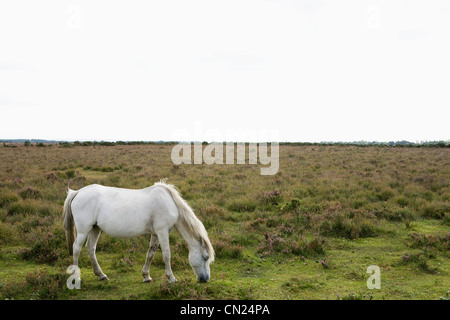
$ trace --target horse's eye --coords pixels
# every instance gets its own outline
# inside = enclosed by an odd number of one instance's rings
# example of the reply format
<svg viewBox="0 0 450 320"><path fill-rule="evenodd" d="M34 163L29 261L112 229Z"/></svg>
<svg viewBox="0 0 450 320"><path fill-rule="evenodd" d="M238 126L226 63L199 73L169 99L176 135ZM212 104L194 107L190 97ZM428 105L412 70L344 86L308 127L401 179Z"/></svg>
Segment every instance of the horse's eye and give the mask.
<svg viewBox="0 0 450 320"><path fill-rule="evenodd" d="M204 255L203 258L205 261L209 260L209 256L208 255Z"/></svg>

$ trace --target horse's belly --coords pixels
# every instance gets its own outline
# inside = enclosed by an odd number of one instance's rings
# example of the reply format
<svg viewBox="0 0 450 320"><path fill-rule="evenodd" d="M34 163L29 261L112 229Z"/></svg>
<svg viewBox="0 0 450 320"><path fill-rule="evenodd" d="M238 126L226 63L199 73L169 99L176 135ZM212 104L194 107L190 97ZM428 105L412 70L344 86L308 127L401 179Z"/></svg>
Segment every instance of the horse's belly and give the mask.
<svg viewBox="0 0 450 320"><path fill-rule="evenodd" d="M151 233L152 228L150 224L150 218L144 218L139 215L126 214L128 215L124 215L113 217L111 216L103 219L99 218L97 222L98 227L106 233L114 237L121 237L123 238L139 236L139 235Z"/></svg>

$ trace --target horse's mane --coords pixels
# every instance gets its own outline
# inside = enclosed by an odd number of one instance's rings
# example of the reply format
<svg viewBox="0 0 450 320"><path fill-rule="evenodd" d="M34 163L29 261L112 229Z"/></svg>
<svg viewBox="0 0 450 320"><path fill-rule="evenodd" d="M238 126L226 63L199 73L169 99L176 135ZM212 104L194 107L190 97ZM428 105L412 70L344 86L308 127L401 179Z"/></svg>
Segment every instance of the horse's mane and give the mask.
<svg viewBox="0 0 450 320"><path fill-rule="evenodd" d="M204 241L209 257L209 261L210 263L214 261L214 250L210 241L206 230L202 222L197 218L192 209L189 205L181 196L178 190L174 185L168 184L163 180L154 184L155 185L164 187L171 195L179 211L181 221L185 226L190 233L199 240Z"/></svg>

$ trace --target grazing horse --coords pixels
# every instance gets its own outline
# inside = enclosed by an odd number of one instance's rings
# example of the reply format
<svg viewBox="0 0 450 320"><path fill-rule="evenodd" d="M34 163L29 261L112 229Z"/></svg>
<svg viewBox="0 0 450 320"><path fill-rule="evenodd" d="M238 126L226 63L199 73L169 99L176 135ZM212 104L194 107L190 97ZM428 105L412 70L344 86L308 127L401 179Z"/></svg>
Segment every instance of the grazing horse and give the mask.
<svg viewBox="0 0 450 320"><path fill-rule="evenodd" d="M73 254L73 265L78 266L78 258L84 243L87 238L86 247L94 269L94 274L98 276L100 280L108 279L101 269L95 255L96 245L102 230L113 237L132 237L144 234L151 234L150 243L142 273L145 282L153 281L149 274L150 264L159 245L161 246L166 275L171 283L176 280L171 269L170 260L169 233L175 227L187 243L189 251L189 262L199 282L206 282L210 277L210 269L209 265L214 259L214 251L204 226L174 186L161 181L148 188L140 189L127 189L103 186L95 184L84 187L77 191L68 189L68 194L64 204L64 227L70 254Z"/></svg>

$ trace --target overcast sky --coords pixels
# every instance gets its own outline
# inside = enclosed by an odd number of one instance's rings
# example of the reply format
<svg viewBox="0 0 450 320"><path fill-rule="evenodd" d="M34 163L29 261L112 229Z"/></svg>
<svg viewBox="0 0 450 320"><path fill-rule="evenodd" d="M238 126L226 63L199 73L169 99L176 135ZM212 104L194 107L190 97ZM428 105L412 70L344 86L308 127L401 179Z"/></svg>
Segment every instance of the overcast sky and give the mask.
<svg viewBox="0 0 450 320"><path fill-rule="evenodd" d="M449 0L437 1L390 0L380 1L293 0L117 1L34 1L2 0L0 6L0 138L31 138L69 140L164 140L309 141L402 140L417 141L450 139L450 4Z"/></svg>

